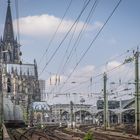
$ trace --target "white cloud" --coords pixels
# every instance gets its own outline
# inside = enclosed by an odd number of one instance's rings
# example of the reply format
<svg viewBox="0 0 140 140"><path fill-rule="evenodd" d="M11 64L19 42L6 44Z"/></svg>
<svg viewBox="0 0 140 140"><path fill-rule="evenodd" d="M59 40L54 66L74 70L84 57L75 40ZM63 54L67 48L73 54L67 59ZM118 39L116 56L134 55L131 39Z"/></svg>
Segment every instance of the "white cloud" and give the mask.
<svg viewBox="0 0 140 140"><path fill-rule="evenodd" d="M92 29L95 30L100 29L103 25L103 23L98 21L97 21L93 24Z"/></svg>
<svg viewBox="0 0 140 140"><path fill-rule="evenodd" d="M120 64L121 66L121 63L117 61L112 61L108 63L107 64L107 69L110 70L114 68L119 66Z"/></svg>
<svg viewBox="0 0 140 140"><path fill-rule="evenodd" d="M132 79L134 75L133 73L134 69L134 68L128 65L123 65L122 62L116 61L112 61L110 62L109 62L105 65L107 66L102 67L101 70L102 72L106 72L107 70L107 74L110 80L113 79L111 80L116 80L121 79L126 81Z"/></svg>
<svg viewBox="0 0 140 140"><path fill-rule="evenodd" d="M122 63L118 61L111 61L106 64L106 66L99 68L101 69L95 69L97 68L93 65L87 65L78 69L77 70L68 81L69 82L64 85L63 84L67 78L67 76L61 75L60 76L61 81L60 84L55 85L56 80L56 75L51 75L51 86L50 83L50 76L47 81L47 83L48 83L46 91L49 92L51 92L55 94L72 93L77 93L81 94L79 96L83 94L83 96L88 96L91 92L100 92L103 87L102 82L103 84L103 72L105 72L105 68L107 72L108 70L107 76L108 78L107 83L107 87L108 91L112 91L110 90L115 89L113 90L115 94L110 97L119 96L119 95L116 90L121 90L119 85L118 84L114 85L109 84L112 82L119 83L120 81L118 80L121 80L122 83L129 82L127 81L134 78L134 69L129 65L121 65L123 66L119 67L120 66ZM93 85L91 89L90 85L90 79L92 75L93 77ZM126 88L132 88L122 84L123 88L122 90ZM102 75L98 78L94 78L97 76L95 75L101 74L102 72ZM131 90L127 92L132 92L132 90ZM71 72L70 70L68 74ZM119 68L115 69L117 67ZM121 94L123 93L121 92L120 92ZM60 88L63 87L62 89ZM97 85L96 83L97 81ZM112 70L113 69L115 70ZM92 91L91 90L92 88Z"/></svg>
<svg viewBox="0 0 140 140"><path fill-rule="evenodd" d="M89 79L93 74L94 70L94 66L92 65L88 65L86 66L81 68L76 71L71 77L69 81L70 85L72 81L73 82L77 82L75 83L79 82L77 83L84 81L85 79ZM67 77L66 75L56 75L54 74L50 76L47 81L47 84L55 85L56 83L57 80L57 85L60 84L62 84L66 81ZM71 72L69 70L68 76ZM59 84L59 80L60 78L60 82Z"/></svg>
<svg viewBox="0 0 140 140"><path fill-rule="evenodd" d="M111 62L107 62L102 68L101 66L101 73L103 73L107 71L109 71L120 65L121 65L121 63L117 61L109 61Z"/></svg>
<svg viewBox="0 0 140 140"><path fill-rule="evenodd" d="M92 65L87 65L87 66L77 69L77 70L73 75L73 77L80 77L78 78L82 77L80 78L85 77L87 78L88 76L88 78L92 76L94 71L94 68L96 68Z"/></svg>
<svg viewBox="0 0 140 140"><path fill-rule="evenodd" d="M117 43L117 40L113 38L112 38L109 40L109 44L114 45Z"/></svg>
<svg viewBox="0 0 140 140"><path fill-rule="evenodd" d="M68 74L68 75L60 75L60 84L59 81L59 76L55 77L57 76L55 74L50 76L47 80L47 89L45 90L50 91L53 89L54 92L58 90L58 87L61 88L61 85L62 87L64 83L64 87L62 89L62 91L66 91L68 90L66 89L71 89L67 91L69 92L70 92L74 90L75 92L75 86L77 89L77 85L78 85L82 82L84 82L88 80L90 81L90 78L93 74L94 70L94 66L92 65L88 65L83 67L82 67L78 69L77 70L71 77L67 82L65 85L64 82L66 82L67 78L68 78L68 76L71 72L70 70ZM85 91L85 86L87 86L87 83L89 82L85 83L85 85L82 85L78 88L80 88L79 92ZM57 85L56 82L56 78L57 80ZM51 78L51 83L50 81Z"/></svg>
<svg viewBox="0 0 140 140"><path fill-rule="evenodd" d="M61 19L52 15L44 14L43 15L29 16L20 18L19 21L20 26L20 30L21 34L33 36L48 35L50 35L54 33L58 26L61 21ZM58 33L64 33L68 31L71 26L74 22L73 20L63 20L61 27L59 28ZM102 23L100 22L96 22L92 25L88 25L87 30L94 30L99 29L102 25ZM80 21L78 24L76 31L77 32L79 32L84 24L84 22ZM16 28L16 21L15 19L14 24L15 30Z"/></svg>

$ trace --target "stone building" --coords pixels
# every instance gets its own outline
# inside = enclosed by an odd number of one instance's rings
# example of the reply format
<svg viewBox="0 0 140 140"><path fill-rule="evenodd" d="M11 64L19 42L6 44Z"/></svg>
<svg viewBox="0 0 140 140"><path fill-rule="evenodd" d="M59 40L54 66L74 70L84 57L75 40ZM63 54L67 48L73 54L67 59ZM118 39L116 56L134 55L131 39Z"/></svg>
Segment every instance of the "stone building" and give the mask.
<svg viewBox="0 0 140 140"><path fill-rule="evenodd" d="M15 105L19 105L26 110L28 110L30 106L30 104L34 101L40 101L41 99L40 91L39 86L38 75L37 64L35 60L33 64L25 64L21 62L21 56L22 54L20 50L20 45L14 35L13 24L11 12L10 0L8 0L8 3L6 17L3 35L0 40L0 59L1 67L0 72L1 70L0 76L1 80L0 81L2 83L0 83L2 90L4 99L5 98L9 98Z"/></svg>

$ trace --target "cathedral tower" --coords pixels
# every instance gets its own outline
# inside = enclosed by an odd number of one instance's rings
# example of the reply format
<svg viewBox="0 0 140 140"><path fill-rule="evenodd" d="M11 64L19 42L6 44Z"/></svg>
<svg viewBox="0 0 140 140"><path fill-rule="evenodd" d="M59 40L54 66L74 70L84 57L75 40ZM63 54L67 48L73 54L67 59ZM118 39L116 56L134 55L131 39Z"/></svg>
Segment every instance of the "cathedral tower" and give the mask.
<svg viewBox="0 0 140 140"><path fill-rule="evenodd" d="M11 9L10 4L10 0L8 0L8 4L7 9L6 17L4 29L3 37L1 37L0 44L0 59L2 63L7 63L5 64L9 63L14 64L19 64L20 62L20 46L17 41L18 40L14 38L13 24L12 20Z"/></svg>

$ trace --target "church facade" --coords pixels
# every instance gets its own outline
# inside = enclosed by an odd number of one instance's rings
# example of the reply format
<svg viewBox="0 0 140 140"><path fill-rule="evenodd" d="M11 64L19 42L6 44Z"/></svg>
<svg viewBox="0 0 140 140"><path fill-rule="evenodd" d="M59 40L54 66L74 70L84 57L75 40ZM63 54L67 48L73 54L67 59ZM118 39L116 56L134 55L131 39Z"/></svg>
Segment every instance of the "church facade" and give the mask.
<svg viewBox="0 0 140 140"><path fill-rule="evenodd" d="M13 24L11 12L11 9L10 0L8 0L8 3L6 17L3 35L0 40L0 65L1 63L0 76L1 80L0 81L1 88L3 95L3 97L8 98L16 105L20 105L25 111L26 109L28 114L30 108L30 104L35 101L40 101L41 99L39 84L38 75L37 64L35 60L33 64L26 64L21 62L21 56L22 54L20 50L20 45L14 35Z"/></svg>

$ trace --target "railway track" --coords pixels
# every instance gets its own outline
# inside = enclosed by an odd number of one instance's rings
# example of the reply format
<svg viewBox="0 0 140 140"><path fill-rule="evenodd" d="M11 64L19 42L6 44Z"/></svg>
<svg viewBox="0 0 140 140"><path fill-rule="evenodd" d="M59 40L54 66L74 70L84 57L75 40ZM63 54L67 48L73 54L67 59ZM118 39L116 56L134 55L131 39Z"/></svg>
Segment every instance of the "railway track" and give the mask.
<svg viewBox="0 0 140 140"><path fill-rule="evenodd" d="M57 140L81 140L81 138L73 135L74 134L70 133L69 134L64 132L64 131L66 127L67 126L58 127L60 126L48 126L50 127L46 127L44 130L44 132L48 135L53 136L53 138L55 138Z"/></svg>
<svg viewBox="0 0 140 140"><path fill-rule="evenodd" d="M135 135L133 134L135 134L134 129L135 128L129 125L125 125L124 127L120 128L121 127L116 127L116 126L113 128L109 129L105 131L104 130L103 128L97 128L97 132L96 129L93 131L94 138L97 140L140 140L140 137L138 137ZM91 128L92 128L94 127L86 126L88 127L83 126L81 127L80 128L81 131L86 132Z"/></svg>
<svg viewBox="0 0 140 140"><path fill-rule="evenodd" d="M98 140L139 140L140 138L140 137L138 138L137 136L131 135L125 135L124 133L124 135L120 133L115 132L111 133L113 132L108 132L94 131L93 135L94 133L94 138Z"/></svg>
<svg viewBox="0 0 140 140"><path fill-rule="evenodd" d="M27 129L29 128L24 129L26 128L22 129L24 128L16 129L12 129L12 128L8 130L10 134L11 138L11 140L75 140L77 139L73 138L74 137L69 135L62 133L64 132L60 132L62 131L60 130L64 128L60 128L56 126L50 126L48 127L47 127L43 130L36 128L31 128Z"/></svg>
<svg viewBox="0 0 140 140"><path fill-rule="evenodd" d="M65 126L60 128L59 126L47 126L43 129L39 129L34 127L35 128L21 128L16 129L10 128L9 130L11 138L11 140L82 140L84 137L87 131L93 127L91 126L84 127L86 126L84 126L79 129L82 131L75 131L63 129L65 128ZM138 138L131 134L121 133L119 132L123 130L122 129L117 131L116 129L110 129L107 131L102 130L104 129L99 128L96 130L95 128L93 131L94 138L97 140L139 140Z"/></svg>
<svg viewBox="0 0 140 140"><path fill-rule="evenodd" d="M49 138L51 137L47 136L47 135L35 130L36 129L30 129L25 131L21 131L21 128L20 131L17 129L11 129L13 130L9 130L11 138L11 140L53 140Z"/></svg>
<svg viewBox="0 0 140 140"><path fill-rule="evenodd" d="M29 138L21 133L15 129L12 129L8 130L10 134L11 140L31 140Z"/></svg>

